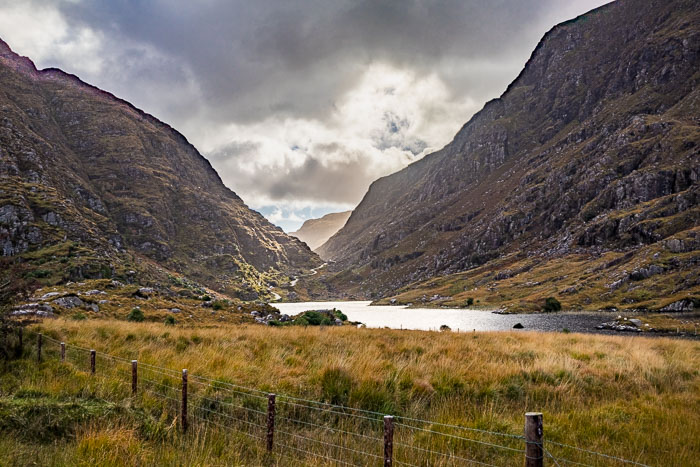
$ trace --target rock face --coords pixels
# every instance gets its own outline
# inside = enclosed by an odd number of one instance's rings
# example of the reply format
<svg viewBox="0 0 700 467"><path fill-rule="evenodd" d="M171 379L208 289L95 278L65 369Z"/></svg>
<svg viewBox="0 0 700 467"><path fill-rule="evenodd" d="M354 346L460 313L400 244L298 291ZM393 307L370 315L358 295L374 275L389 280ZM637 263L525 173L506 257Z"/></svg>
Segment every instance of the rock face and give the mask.
<svg viewBox="0 0 700 467"><path fill-rule="evenodd" d="M319 265L321 260L298 240L288 236L246 206L238 196L226 187L211 166L182 135L164 123L117 98L57 69L37 70L29 59L16 54L0 39L0 241L0 256L17 256L54 247L61 255L72 258L91 256L92 260L70 261L66 279L78 280L84 277L110 277L125 253L148 259L221 290L234 287L236 277L251 266L261 272L270 269L291 273Z"/></svg>
<svg viewBox="0 0 700 467"><path fill-rule="evenodd" d="M347 211L338 213L330 213L318 219L312 219L306 220L298 231L292 232L288 235L298 238L309 246L314 251L322 245L333 235L341 229L345 224L353 211Z"/></svg>
<svg viewBox="0 0 700 467"><path fill-rule="evenodd" d="M594 257L609 251L631 252L624 261L633 261L637 252L650 245L685 254L677 265L644 267L630 273L630 281L685 270L678 282L697 288L700 157L700 12L695 1L650 2L643 0L619 0L552 28L541 40L521 73L500 97L487 103L457 134L447 146L400 171L374 182L343 228L319 249L320 256L335 261L336 286L353 288L358 296L377 297L390 295L410 283L471 270L510 255L531 259L530 268L573 254ZM694 269L696 274L686 281L685 273Z"/></svg>

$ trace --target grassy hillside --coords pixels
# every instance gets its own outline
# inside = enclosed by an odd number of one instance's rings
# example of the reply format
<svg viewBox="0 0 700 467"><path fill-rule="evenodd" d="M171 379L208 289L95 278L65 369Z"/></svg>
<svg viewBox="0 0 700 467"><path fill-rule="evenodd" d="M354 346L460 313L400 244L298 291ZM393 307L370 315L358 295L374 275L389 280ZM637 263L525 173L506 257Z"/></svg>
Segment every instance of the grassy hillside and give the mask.
<svg viewBox="0 0 700 467"><path fill-rule="evenodd" d="M338 403L373 411L519 435L526 410L543 411L546 440L566 443L654 465L698 465L700 449L700 342L568 334L502 333L457 334L342 328L277 328L223 325L219 328L182 328L150 323L50 320L37 327L49 337L140 361L143 387L175 386L180 368L190 369L191 413L206 416L205 398L264 412L266 401L254 392L229 390L231 384L310 399ZM109 360L98 353L98 376L87 376L87 354L69 350L69 364L57 363L57 347L48 340L44 362L36 365L32 347L25 348L24 359L3 363L0 385L0 447L7 465L124 465L147 464L176 465L276 465L325 465L328 461L287 450L296 461L277 456L265 457L261 441L212 424L229 422L227 418L196 421L186 436L177 431L176 411L169 401L146 393L130 398L128 361ZM396 459L415 465L456 465L403 445L451 451L458 455L498 465L521 464L522 454L453 439L438 443L429 433L397 427ZM379 420L347 419L319 419L290 403L279 403L279 413L308 423L279 426L291 433L380 454L382 443L321 430L313 423L340 423L341 429L381 438ZM614 465L572 450L550 446L553 455L593 465ZM522 441L469 432L467 437L520 449ZM320 454L333 455L328 446L311 443L303 447ZM356 464L372 463L351 451L343 459ZM197 383L194 375L209 375L217 381L210 386ZM170 368L174 373L146 369L145 363ZM278 442L289 443L292 437L279 434ZM440 425L422 426L440 432ZM252 423L262 422L252 413Z"/></svg>

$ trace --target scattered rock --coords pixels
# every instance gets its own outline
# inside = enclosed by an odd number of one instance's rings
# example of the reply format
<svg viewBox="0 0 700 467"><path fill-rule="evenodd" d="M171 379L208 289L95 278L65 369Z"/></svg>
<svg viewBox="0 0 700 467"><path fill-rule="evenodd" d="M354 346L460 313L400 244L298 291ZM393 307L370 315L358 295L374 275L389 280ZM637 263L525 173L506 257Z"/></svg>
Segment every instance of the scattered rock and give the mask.
<svg viewBox="0 0 700 467"><path fill-rule="evenodd" d="M638 327L642 326L642 324L643 324L641 320L633 318L632 318L628 320L630 323Z"/></svg>
<svg viewBox="0 0 700 467"><path fill-rule="evenodd" d="M178 308L171 308L168 310L172 313L179 313L182 311Z"/></svg>
<svg viewBox="0 0 700 467"><path fill-rule="evenodd" d="M61 294L58 292L50 292L45 294L40 297L41 300L47 300L51 298L59 296Z"/></svg>
<svg viewBox="0 0 700 467"><path fill-rule="evenodd" d="M91 290L90 290L84 293L84 295L88 296L97 295L107 295L106 292L95 289Z"/></svg>
<svg viewBox="0 0 700 467"><path fill-rule="evenodd" d="M98 305L93 303L94 304L86 304L85 308L96 313L97 313L101 310L100 309Z"/></svg>
<svg viewBox="0 0 700 467"><path fill-rule="evenodd" d="M75 296L68 296L62 297L57 299L52 302L57 305L65 308L69 308L80 307L84 305L84 303L79 297Z"/></svg>
<svg viewBox="0 0 700 467"><path fill-rule="evenodd" d="M660 311L665 312L684 312L693 311L695 308L696 300L690 299L682 299L675 302L669 304L660 309Z"/></svg>
<svg viewBox="0 0 700 467"><path fill-rule="evenodd" d="M28 303L14 307L11 313L12 316L26 316L49 317L54 317L53 308L49 305L45 303Z"/></svg>
<svg viewBox="0 0 700 467"><path fill-rule="evenodd" d="M630 322L622 323L618 322L620 321L612 321L601 324L595 328L601 330L605 329L612 330L620 332L643 332L636 325L632 324L627 324Z"/></svg>
<svg viewBox="0 0 700 467"><path fill-rule="evenodd" d="M524 327L521 323L517 323L512 327L515 329L523 329Z"/></svg>

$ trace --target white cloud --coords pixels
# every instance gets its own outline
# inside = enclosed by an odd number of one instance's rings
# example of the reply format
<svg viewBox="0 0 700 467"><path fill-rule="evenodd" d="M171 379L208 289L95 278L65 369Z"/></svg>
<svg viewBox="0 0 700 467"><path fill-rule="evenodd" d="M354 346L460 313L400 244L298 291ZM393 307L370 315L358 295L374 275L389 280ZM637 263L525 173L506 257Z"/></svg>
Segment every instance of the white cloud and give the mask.
<svg viewBox="0 0 700 467"><path fill-rule="evenodd" d="M373 180L393 172L448 143L456 132L487 100L498 96L519 72L540 37L552 26L605 2L601 0L512 0L488 3L477 0L447 0L426 8L426 3L389 0L378 2L209 0L205 2L98 2L71 0L0 0L0 36L18 53L29 56L40 68L56 66L122 98L176 127L208 157L225 182L250 205L287 230L294 230L305 218L354 207Z"/></svg>
<svg viewBox="0 0 700 467"><path fill-rule="evenodd" d="M86 73L91 75L99 73L102 68L102 60L100 54L103 45L101 34L87 27L70 28L61 14L55 7L47 5L36 5L29 2L21 2L9 4L1 10L0 19L0 33L5 41L9 43L17 53L27 56L37 63L42 63L44 67L69 63L74 73Z"/></svg>

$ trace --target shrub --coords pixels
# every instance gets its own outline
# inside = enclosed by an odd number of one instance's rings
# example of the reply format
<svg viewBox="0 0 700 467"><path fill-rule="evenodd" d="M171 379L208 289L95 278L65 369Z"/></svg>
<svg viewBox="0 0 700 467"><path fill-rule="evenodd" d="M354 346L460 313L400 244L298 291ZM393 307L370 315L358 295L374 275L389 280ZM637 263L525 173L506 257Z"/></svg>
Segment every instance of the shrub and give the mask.
<svg viewBox="0 0 700 467"><path fill-rule="evenodd" d="M213 302L212 307L215 310L222 310L224 307L224 303L218 300Z"/></svg>
<svg viewBox="0 0 700 467"><path fill-rule="evenodd" d="M553 297L547 297L545 301L544 308L542 309L546 312L551 312L560 311L561 309L561 305L559 301L555 298Z"/></svg>
<svg viewBox="0 0 700 467"><path fill-rule="evenodd" d="M140 322L144 321L145 317L142 311L138 308L133 308L127 316L127 320L129 321L136 322Z"/></svg>
<svg viewBox="0 0 700 467"><path fill-rule="evenodd" d="M176 324L176 321L174 317L170 315L165 318L164 323L166 325L172 326Z"/></svg>
<svg viewBox="0 0 700 467"><path fill-rule="evenodd" d="M76 320L86 320L87 318L85 314L81 312L78 312L71 316L71 319Z"/></svg>
<svg viewBox="0 0 700 467"><path fill-rule="evenodd" d="M294 324L301 325L311 325L315 326L322 325L329 325L333 324L329 318L323 314L319 312L315 311L307 311L300 315L294 320Z"/></svg>
<svg viewBox="0 0 700 467"><path fill-rule="evenodd" d="M472 306L474 303L474 299L472 297L468 297L466 301L466 305L468 306Z"/></svg>
<svg viewBox="0 0 700 467"><path fill-rule="evenodd" d="M441 325L439 329L441 332L450 331L451 331L451 328L447 325L443 325L445 324Z"/></svg>
<svg viewBox="0 0 700 467"><path fill-rule="evenodd" d="M348 319L347 315L346 315L340 310L335 309L334 308L333 313L336 317L342 321L347 321Z"/></svg>
<svg viewBox="0 0 700 467"><path fill-rule="evenodd" d="M29 279L33 278L45 278L49 276L51 272L49 270L41 269L35 269L37 270L27 272L24 277Z"/></svg>
<svg viewBox="0 0 700 467"><path fill-rule="evenodd" d="M210 301L211 299L211 297L209 295L205 294L206 295L202 295L200 298L201 301Z"/></svg>

